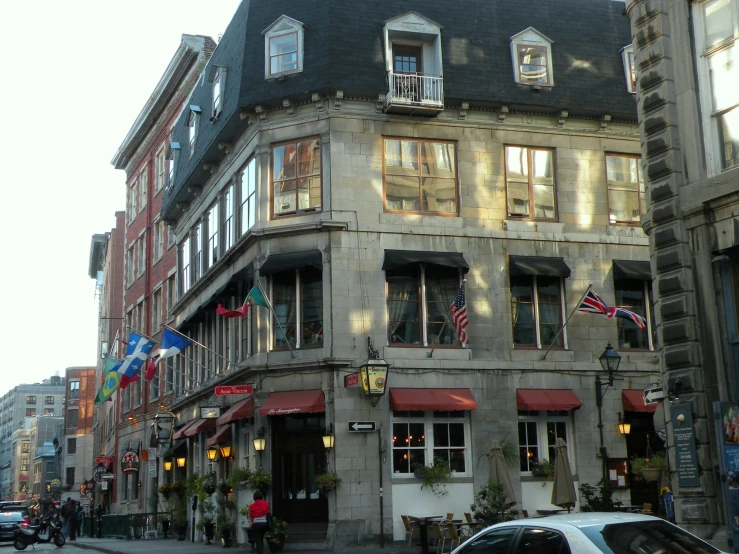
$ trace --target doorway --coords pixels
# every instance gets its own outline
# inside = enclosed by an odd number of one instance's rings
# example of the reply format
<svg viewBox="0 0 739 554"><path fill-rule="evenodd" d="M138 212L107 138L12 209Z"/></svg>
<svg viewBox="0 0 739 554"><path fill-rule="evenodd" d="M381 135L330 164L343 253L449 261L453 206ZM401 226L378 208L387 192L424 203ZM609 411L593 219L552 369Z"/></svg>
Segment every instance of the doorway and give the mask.
<svg viewBox="0 0 739 554"><path fill-rule="evenodd" d="M630 434L626 436L627 455L629 460L635 457L644 457L647 453L648 444L651 454L665 450L665 445L655 431L652 413L645 413L627 412L628 420L631 424ZM631 475L630 482L631 503L635 505L652 504L652 510L656 512L660 510L658 482L648 482Z"/></svg>
<svg viewBox="0 0 739 554"><path fill-rule="evenodd" d="M421 98L422 50L420 46L397 45L393 45L393 85L396 98L412 102L419 102Z"/></svg>
<svg viewBox="0 0 739 554"><path fill-rule="evenodd" d="M326 523L328 519L328 501L326 496L314 488L315 476L328 470L326 454L322 439L325 427L325 415L321 414L304 414L280 416L272 416L272 443L274 447L272 475L273 473L273 490L272 500L274 513L289 523Z"/></svg>

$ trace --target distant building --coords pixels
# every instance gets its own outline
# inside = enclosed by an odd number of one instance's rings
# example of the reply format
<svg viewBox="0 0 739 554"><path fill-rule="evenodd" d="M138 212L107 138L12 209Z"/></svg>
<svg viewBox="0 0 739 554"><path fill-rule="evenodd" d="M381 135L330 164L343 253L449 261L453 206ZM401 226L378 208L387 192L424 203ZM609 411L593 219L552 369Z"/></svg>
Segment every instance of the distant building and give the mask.
<svg viewBox="0 0 739 554"><path fill-rule="evenodd" d="M76 500L81 499L85 502L89 500L86 489L81 489L85 481L93 478L93 431L94 401L96 394L96 376L98 372L97 367L74 367L66 369L66 406L62 448L63 464L61 475L64 488L69 491L69 496Z"/></svg>
<svg viewBox="0 0 739 554"><path fill-rule="evenodd" d="M63 426L63 417L42 416L26 419L24 428L16 430L11 436L9 441L12 454L10 469L10 493L6 498L12 500L23 500L45 494L46 484L59 477L55 456L49 455L47 460L47 450L53 450L53 441L55 436L60 437ZM44 461L43 469L39 464Z"/></svg>

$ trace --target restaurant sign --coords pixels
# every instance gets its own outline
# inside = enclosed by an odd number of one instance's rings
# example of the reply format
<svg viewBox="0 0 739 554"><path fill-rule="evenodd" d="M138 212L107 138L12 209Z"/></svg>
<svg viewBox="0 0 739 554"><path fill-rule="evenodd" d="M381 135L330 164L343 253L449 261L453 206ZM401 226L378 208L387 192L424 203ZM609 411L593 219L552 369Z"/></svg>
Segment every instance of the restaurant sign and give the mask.
<svg viewBox="0 0 739 554"><path fill-rule="evenodd" d="M670 409L672 417L674 441L676 452L676 466L679 485L683 487L700 487L700 478L695 440L695 431L692 418L692 404L688 403L681 404L672 404Z"/></svg>
<svg viewBox="0 0 739 554"><path fill-rule="evenodd" d="M121 457L121 471L124 473L133 473L139 471L140 459L139 454L133 450L129 449L124 451Z"/></svg>

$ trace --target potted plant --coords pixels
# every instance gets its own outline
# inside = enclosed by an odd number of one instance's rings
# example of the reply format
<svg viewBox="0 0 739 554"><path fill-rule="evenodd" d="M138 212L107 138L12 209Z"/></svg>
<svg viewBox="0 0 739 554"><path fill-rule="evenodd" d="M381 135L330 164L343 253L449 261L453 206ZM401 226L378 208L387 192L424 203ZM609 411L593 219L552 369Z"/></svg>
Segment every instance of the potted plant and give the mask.
<svg viewBox="0 0 739 554"><path fill-rule="evenodd" d="M314 487L323 493L333 490L337 488L341 481L337 474L330 472L327 472L316 475L314 482Z"/></svg>
<svg viewBox="0 0 739 554"><path fill-rule="evenodd" d="M483 486L475 496L475 503L470 506L470 509L474 515L475 520L481 522L486 526L515 519L517 512L511 509L515 502L508 502L505 487L499 483L489 482L486 486Z"/></svg>
<svg viewBox="0 0 739 554"><path fill-rule="evenodd" d="M226 493L219 489L216 499L218 507L217 525L219 534L222 542L223 547L230 547L232 543L234 535L235 525L236 505L234 501L229 499Z"/></svg>
<svg viewBox="0 0 739 554"><path fill-rule="evenodd" d="M186 491L185 484L181 481L174 481L170 486L170 491L174 494L181 497L185 495Z"/></svg>
<svg viewBox="0 0 739 554"><path fill-rule="evenodd" d="M637 457L631 459L631 473L636 476L644 480L649 482L658 480L662 471L664 471L668 469L667 461L663 455L659 453L651 456Z"/></svg>
<svg viewBox="0 0 739 554"><path fill-rule="evenodd" d="M267 541L270 552L280 552L283 550L285 541L287 537L287 524L285 521L272 516L269 530L264 534Z"/></svg>
<svg viewBox="0 0 739 554"><path fill-rule="evenodd" d="M554 467L552 463L547 459L543 459L540 461L534 460L532 464L532 475L536 477L543 477L548 480L553 479L554 471Z"/></svg>
<svg viewBox="0 0 739 554"><path fill-rule="evenodd" d="M183 494L175 494L174 499L173 520L175 532L177 532L179 536L177 540L184 541L186 537L188 524L187 513L187 506L184 494L184 485L183 487Z"/></svg>
<svg viewBox="0 0 739 554"><path fill-rule="evenodd" d="M421 489L428 488L437 496L445 496L449 493L446 488L446 483L450 481L452 476L452 472L448 462L444 459L439 457L434 457L431 467L421 464L414 465L414 473L422 482Z"/></svg>
<svg viewBox="0 0 739 554"><path fill-rule="evenodd" d="M229 494L234 491L233 490L229 482L225 480L221 480L218 484L217 486L218 490L220 493L225 495Z"/></svg>
<svg viewBox="0 0 739 554"><path fill-rule="evenodd" d="M204 493L203 497L212 495L217 489L215 474L211 473L202 478L200 481L201 491L198 491L198 495L200 498L200 492Z"/></svg>
<svg viewBox="0 0 739 554"><path fill-rule="evenodd" d="M160 486L158 490L160 494L164 497L165 500L169 500L170 497L172 493L172 485L169 483L165 482Z"/></svg>
<svg viewBox="0 0 739 554"><path fill-rule="evenodd" d="M231 473L228 478L228 483L232 489L240 488L241 489L246 488L248 479L251 473L247 467L240 466L240 467L233 467Z"/></svg>
<svg viewBox="0 0 739 554"><path fill-rule="evenodd" d="M601 479L594 488L591 484L584 483L580 484L579 489L581 496L586 502L586 506L581 506L581 511L586 512L611 512L616 511L614 503L612 498L613 494L613 490L607 481Z"/></svg>
<svg viewBox="0 0 739 554"><path fill-rule="evenodd" d="M247 481L249 489L254 490L260 490L265 493L267 489L271 483L272 475L261 468L256 471L251 473L248 478Z"/></svg>
<svg viewBox="0 0 739 554"><path fill-rule="evenodd" d="M198 511L200 515L196 528L199 532L203 532L206 538L206 544L210 546L214 537L216 508L212 500L207 496L198 502Z"/></svg>

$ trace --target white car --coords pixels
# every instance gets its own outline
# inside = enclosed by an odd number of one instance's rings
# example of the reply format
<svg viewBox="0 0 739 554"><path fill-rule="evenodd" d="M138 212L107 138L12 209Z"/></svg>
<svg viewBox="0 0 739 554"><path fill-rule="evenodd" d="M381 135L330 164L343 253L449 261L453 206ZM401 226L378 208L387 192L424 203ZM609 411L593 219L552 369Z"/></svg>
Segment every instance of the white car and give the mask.
<svg viewBox="0 0 739 554"><path fill-rule="evenodd" d="M721 551L677 526L657 517L639 514L621 513L572 513L541 518L526 518L490 526L471 537L454 550L453 554L694 554L721 554Z"/></svg>

